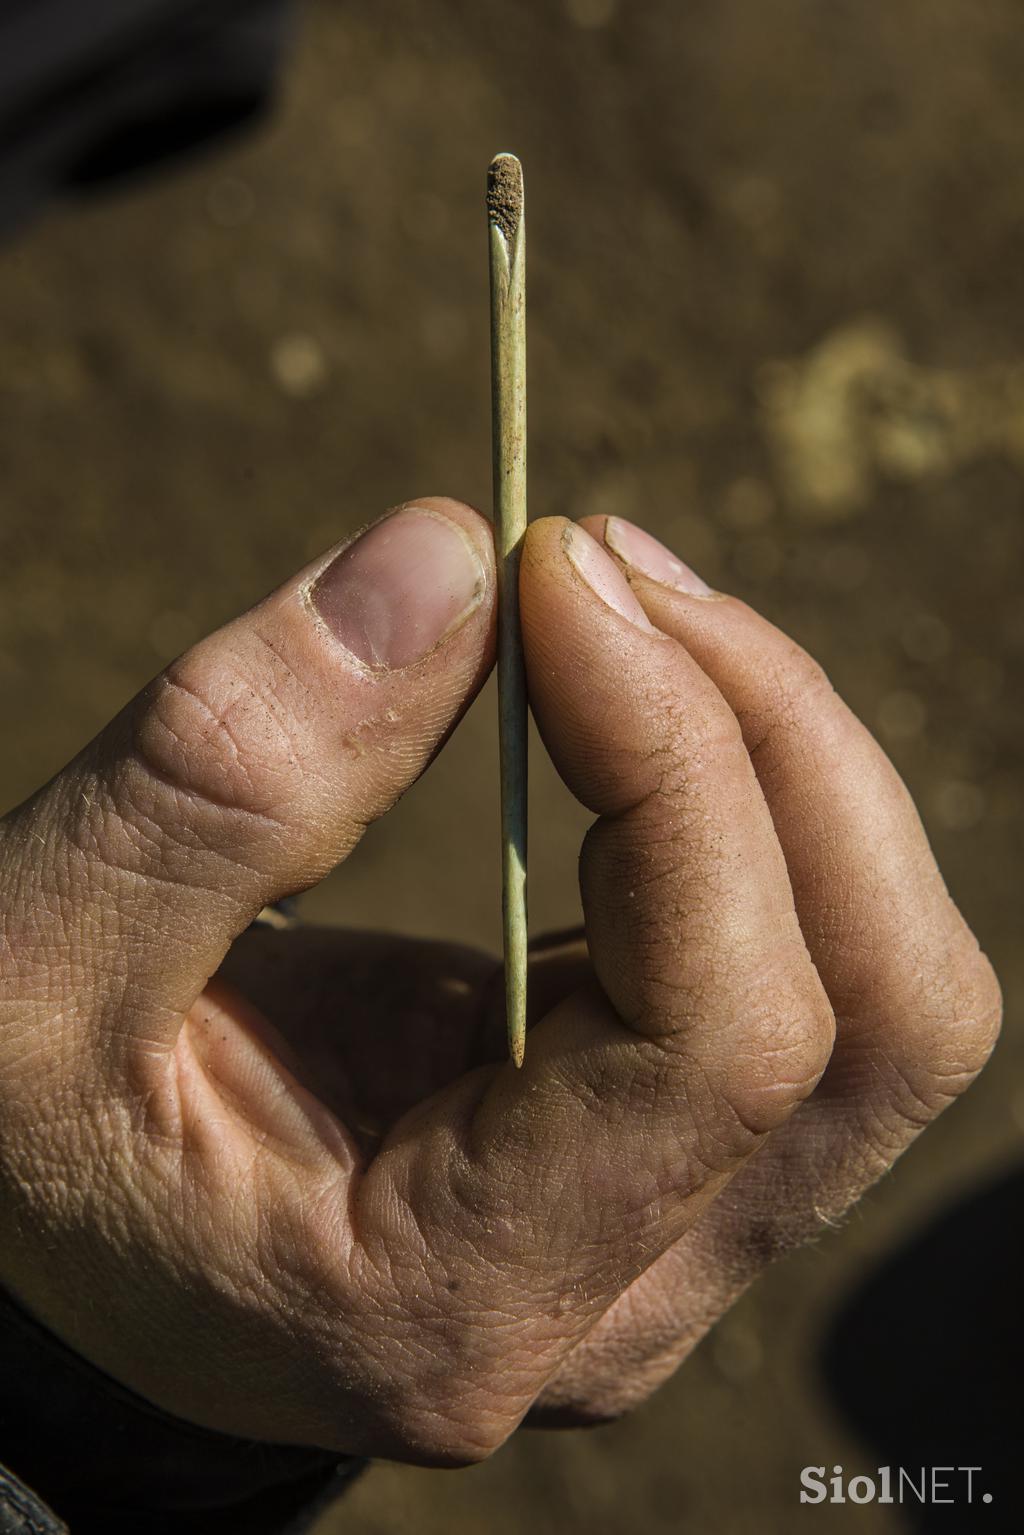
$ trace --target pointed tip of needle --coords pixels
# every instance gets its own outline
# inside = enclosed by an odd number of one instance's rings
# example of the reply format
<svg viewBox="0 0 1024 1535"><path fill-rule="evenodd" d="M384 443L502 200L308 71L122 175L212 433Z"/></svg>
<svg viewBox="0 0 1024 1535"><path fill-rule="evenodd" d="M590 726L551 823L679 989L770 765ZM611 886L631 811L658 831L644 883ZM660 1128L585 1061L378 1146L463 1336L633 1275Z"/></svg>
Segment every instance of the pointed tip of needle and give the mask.
<svg viewBox="0 0 1024 1535"><path fill-rule="evenodd" d="M513 1037L510 1041L510 1055L513 1063L516 1069L522 1068L525 1058L525 1038Z"/></svg>
<svg viewBox="0 0 1024 1535"><path fill-rule="evenodd" d="M522 167L518 158L510 153L500 153L492 160L488 169L487 188L487 207L489 220L500 229L508 245L512 245L522 217L524 201L524 188Z"/></svg>

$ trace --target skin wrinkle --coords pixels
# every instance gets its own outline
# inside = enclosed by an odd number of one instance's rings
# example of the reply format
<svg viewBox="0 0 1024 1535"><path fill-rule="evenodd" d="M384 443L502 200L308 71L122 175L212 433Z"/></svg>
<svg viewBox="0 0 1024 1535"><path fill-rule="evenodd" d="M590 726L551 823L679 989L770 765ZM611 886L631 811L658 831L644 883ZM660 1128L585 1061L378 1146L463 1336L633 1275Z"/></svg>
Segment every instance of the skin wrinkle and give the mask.
<svg viewBox="0 0 1024 1535"><path fill-rule="evenodd" d="M173 893L180 892L180 880L170 875L151 873L153 866L159 864L172 869L182 867L189 872L194 865L197 853L205 862L217 862L237 872L236 861L210 847L197 835L186 837L187 820L182 817L174 836L167 836L156 818L136 802L128 784L124 784L123 794L126 804L125 808L110 806L107 810L94 814L93 853L115 877L122 874L141 889L152 890L158 899L161 890ZM113 847L114 839L121 839L137 858L134 867L127 856L118 859ZM190 878L190 887L208 895L216 895L219 887ZM82 847L81 851L88 857L90 849ZM250 873L256 864L249 864Z"/></svg>
<svg viewBox="0 0 1024 1535"><path fill-rule="evenodd" d="M198 681L190 681L189 670L205 670L201 654L185 656L152 689L140 721L132 723L133 756L156 780L185 795L188 800L217 812L240 813L282 827L282 817L268 814L268 803L286 807L300 798L303 774L296 761L291 734L275 717L272 698L237 675L232 682L221 670L210 679L226 695L222 703L213 704ZM253 766L277 759L283 771L270 775L266 790L257 793ZM224 789L196 780L193 773L198 756L204 771L223 781ZM294 778L296 788L282 792L280 778ZM265 731L273 725L277 741L268 745ZM194 711L207 728L197 732ZM240 716L241 728L232 725L234 715ZM221 747L227 747L228 757L222 756Z"/></svg>
<svg viewBox="0 0 1024 1535"><path fill-rule="evenodd" d="M172 832L139 805L132 804L131 809L121 808L105 795L103 804L94 800L88 821L79 815L67 818L62 827L64 860L68 868L69 889L66 896L72 897L93 882L98 863L101 877L113 882L107 893L113 894L122 878L130 881L135 888L180 892L181 880L158 872L153 863L161 867L167 862L169 850L173 847L183 855L190 875L188 889L213 899L225 893L220 886L204 882L192 876L195 846L181 840L176 817L172 822L176 829ZM237 880L238 864L210 847L202 850L210 862L228 866ZM119 857L114 845L119 836L137 856L139 861L135 865L126 857ZM127 798L127 785L119 779L118 787Z"/></svg>
<svg viewBox="0 0 1024 1535"><path fill-rule="evenodd" d="M280 833L288 829L287 822L282 818L254 808L238 805L228 798L221 798L212 790L193 785L186 786L176 780L172 773L138 751L125 764L127 770L132 765L143 775L173 794L203 809L213 810L216 815L226 812L245 817L252 822L262 822L269 830Z"/></svg>
<svg viewBox="0 0 1024 1535"><path fill-rule="evenodd" d="M295 716L297 704L300 709L295 723L305 726L313 720L311 704L316 692L316 679L308 669L299 667L300 652L291 657L286 653L287 639L276 632L272 621L265 623L256 614L248 632L259 648L261 657L269 656L274 675L272 686L265 690L264 696L271 705L276 699L290 716ZM288 735L289 748L294 751L295 743ZM288 706L284 704L284 693L289 695ZM294 765L294 757L288 757L288 765Z"/></svg>

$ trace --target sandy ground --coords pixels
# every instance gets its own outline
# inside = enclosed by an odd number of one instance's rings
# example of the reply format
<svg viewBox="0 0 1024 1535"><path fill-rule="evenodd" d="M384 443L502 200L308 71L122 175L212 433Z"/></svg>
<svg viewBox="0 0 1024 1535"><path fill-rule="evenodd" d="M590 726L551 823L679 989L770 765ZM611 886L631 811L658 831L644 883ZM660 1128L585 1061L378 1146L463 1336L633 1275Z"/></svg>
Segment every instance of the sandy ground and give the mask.
<svg viewBox="0 0 1024 1535"><path fill-rule="evenodd" d="M1019 884L1024 728L1013 702L1024 634L1020 581L1024 520L1024 218L1019 189L1024 140L1024 33L1016 0L908 0L891 7L813 0L570 0L507 6L503 0L312 3L280 110L267 130L170 180L41 222L0 255L0 668L5 725L0 800L11 805L59 767L163 662L382 507L438 490L489 505L486 274L481 182L491 153L514 147L529 169L533 512L622 511L663 536L715 586L743 594L812 649L892 754L916 796L950 884L1000 971L1010 1007L1005 1038L988 1073L836 1235L767 1276L658 1398L632 1420L588 1434L521 1434L485 1467L457 1475L378 1467L322 1529L350 1534L551 1531L788 1535L796 1528L884 1535L909 1527L895 1508L796 1505L802 1465L878 1465L821 1381L820 1343L844 1297L913 1229L1020 1157L1024 1117ZM305 905L311 915L496 942L494 699L489 688L429 775ZM536 754L531 918L536 929L576 919L575 854L586 819Z"/></svg>

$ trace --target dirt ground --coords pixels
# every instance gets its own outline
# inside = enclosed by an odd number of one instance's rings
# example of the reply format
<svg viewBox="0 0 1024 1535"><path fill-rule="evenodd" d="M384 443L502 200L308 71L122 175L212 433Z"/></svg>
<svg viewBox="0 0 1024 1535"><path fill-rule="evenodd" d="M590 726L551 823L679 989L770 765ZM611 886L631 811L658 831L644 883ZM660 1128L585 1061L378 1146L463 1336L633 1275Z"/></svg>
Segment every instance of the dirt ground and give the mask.
<svg viewBox="0 0 1024 1535"><path fill-rule="evenodd" d="M630 1421L588 1433L522 1433L486 1466L456 1474L376 1467L322 1530L350 1534L554 1531L785 1535L799 1528L884 1535L911 1527L898 1507L798 1507L799 1468L813 1463L864 1471L884 1462L822 1374L822 1344L847 1296L916 1229L1020 1159L1024 1117L1020 871L1024 730L1019 707L1024 526L1024 37L1018 0L904 0L888 7L845 0L524 0L320 0L310 5L279 110L265 130L168 180L40 221L0 254L0 674L5 725L0 801L12 805L57 768L167 659L380 509L416 494L447 492L489 506L488 335L482 177L493 151L516 149L529 176L532 512L623 512L665 538L715 586L742 594L810 647L890 752L915 794L950 885L1000 971L1009 1004L1006 1032L990 1070L833 1237L776 1269L732 1313L673 1382ZM494 697L489 687L429 775L305 905L317 918L497 941ZM531 925L564 925L576 919L575 857L585 817L534 754ZM958 1324L957 1276L939 1271L927 1281L949 1304L934 1350Z"/></svg>

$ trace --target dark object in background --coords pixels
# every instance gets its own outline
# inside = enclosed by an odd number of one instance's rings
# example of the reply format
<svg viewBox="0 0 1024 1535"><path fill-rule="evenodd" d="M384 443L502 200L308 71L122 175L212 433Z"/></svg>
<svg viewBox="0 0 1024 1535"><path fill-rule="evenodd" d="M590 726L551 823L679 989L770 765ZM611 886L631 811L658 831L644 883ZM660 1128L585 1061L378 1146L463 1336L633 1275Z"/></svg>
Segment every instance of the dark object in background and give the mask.
<svg viewBox="0 0 1024 1535"><path fill-rule="evenodd" d="M269 105L290 33L291 0L54 0L0 0L0 232L5 232L55 195L89 190L184 153L260 115Z"/></svg>
<svg viewBox="0 0 1024 1535"><path fill-rule="evenodd" d="M920 1531L1020 1532L1021 1429L1024 1422L1024 1337L1019 1320L1024 1290L1024 1169L1016 1169L1001 1181L954 1208L888 1260L844 1306L826 1341L823 1364L830 1395L877 1459L854 1470L872 1474L874 1464L905 1468L974 1466L975 1504L919 1504L905 1499L900 1512L907 1527ZM985 1491L993 1495L990 1505L979 1502Z"/></svg>

